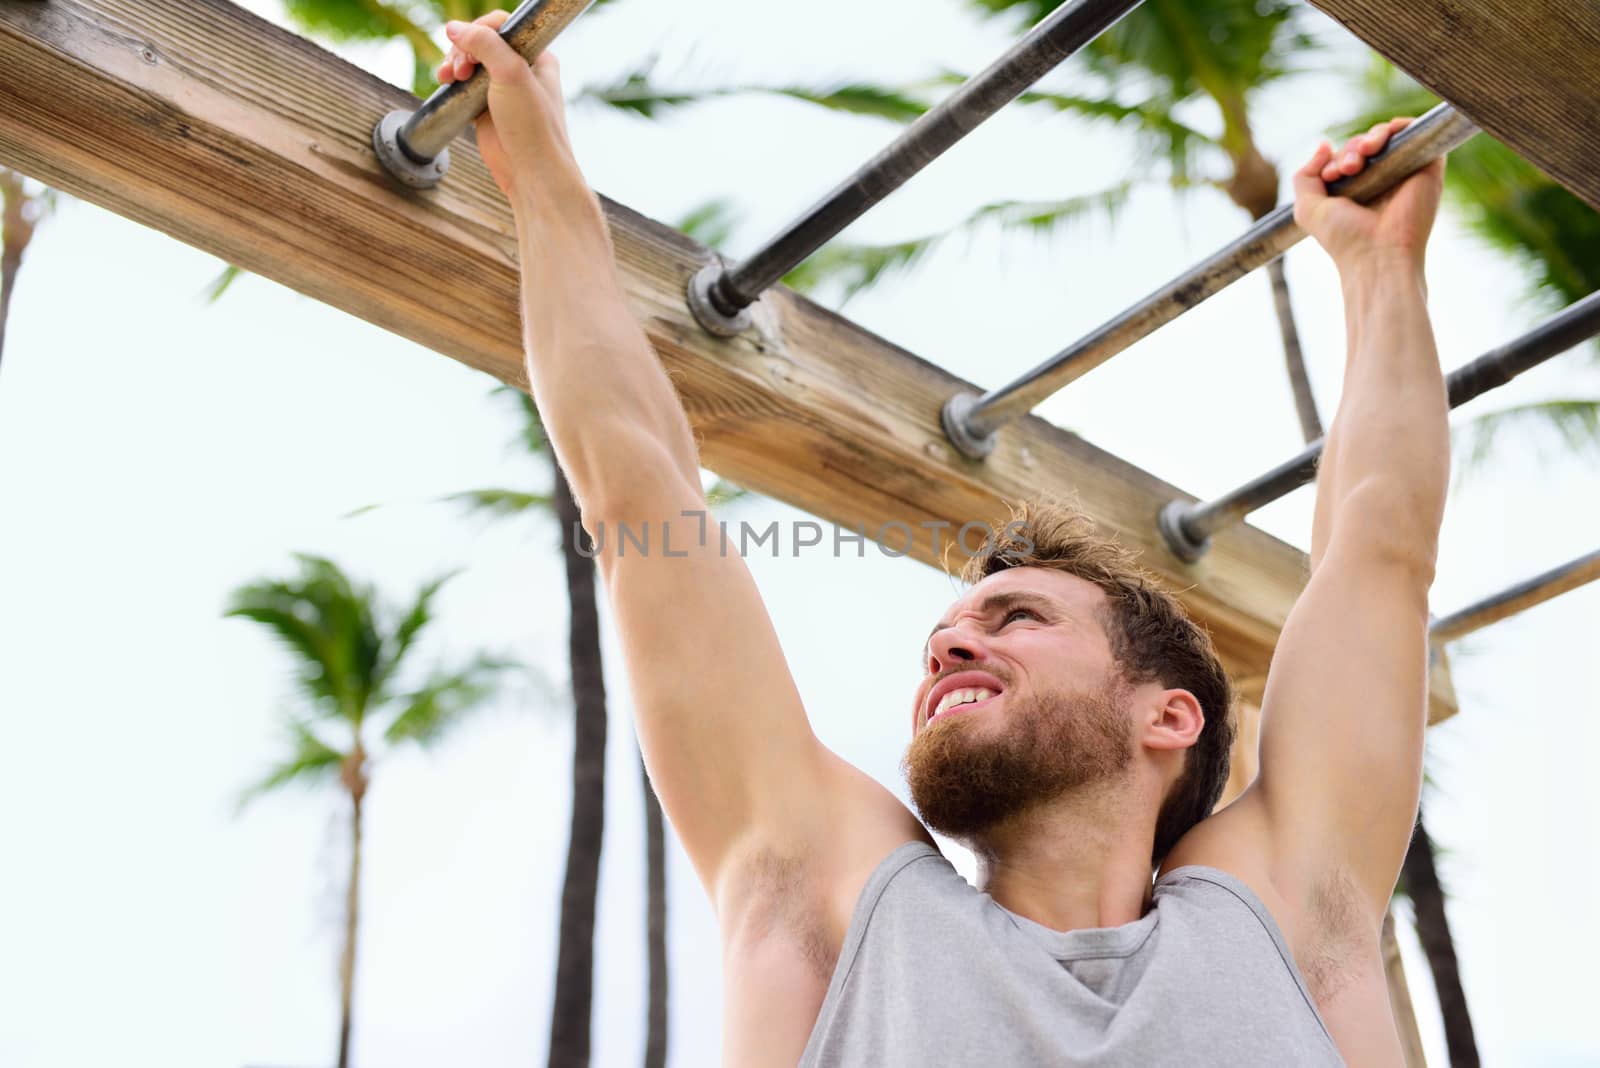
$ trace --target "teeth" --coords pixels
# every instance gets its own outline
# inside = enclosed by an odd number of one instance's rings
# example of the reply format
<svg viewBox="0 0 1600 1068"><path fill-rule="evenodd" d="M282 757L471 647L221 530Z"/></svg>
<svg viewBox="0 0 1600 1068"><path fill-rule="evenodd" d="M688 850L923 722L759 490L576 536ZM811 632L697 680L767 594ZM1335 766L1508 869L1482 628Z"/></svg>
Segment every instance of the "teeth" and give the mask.
<svg viewBox="0 0 1600 1068"><path fill-rule="evenodd" d="M962 704L979 702L995 696L995 692L987 688L980 687L954 690L944 696L940 701L934 712L935 716L942 714L952 708Z"/></svg>

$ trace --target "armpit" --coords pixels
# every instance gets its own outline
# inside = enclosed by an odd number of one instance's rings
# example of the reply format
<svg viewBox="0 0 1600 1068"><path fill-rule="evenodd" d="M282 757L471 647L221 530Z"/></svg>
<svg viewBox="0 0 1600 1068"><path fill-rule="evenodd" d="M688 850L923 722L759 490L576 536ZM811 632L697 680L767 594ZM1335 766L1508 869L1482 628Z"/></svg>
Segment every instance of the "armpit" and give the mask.
<svg viewBox="0 0 1600 1068"><path fill-rule="evenodd" d="M829 920L823 883L814 858L762 849L743 860L725 888L721 920L729 949L735 953L762 946L769 950L780 946L798 956L824 985L831 978L842 940L842 931L836 937Z"/></svg>
<svg viewBox="0 0 1600 1068"><path fill-rule="evenodd" d="M1366 972L1378 951L1380 931L1371 924L1366 898L1352 877L1344 870L1335 870L1316 882L1305 905L1306 930L1296 951L1297 961L1310 991L1320 1007L1329 1006L1347 986Z"/></svg>

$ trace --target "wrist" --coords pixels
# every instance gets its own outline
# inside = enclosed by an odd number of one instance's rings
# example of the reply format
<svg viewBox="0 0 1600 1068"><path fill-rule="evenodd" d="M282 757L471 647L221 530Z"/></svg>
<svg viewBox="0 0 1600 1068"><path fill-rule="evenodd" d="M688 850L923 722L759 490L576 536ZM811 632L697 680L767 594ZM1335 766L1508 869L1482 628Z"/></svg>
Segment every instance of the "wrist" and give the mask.
<svg viewBox="0 0 1600 1068"><path fill-rule="evenodd" d="M1335 262L1345 290L1366 290L1375 287L1390 287L1424 283L1424 261L1420 251L1392 246L1366 247L1360 251L1347 253Z"/></svg>
<svg viewBox="0 0 1600 1068"><path fill-rule="evenodd" d="M569 222L581 219L592 219L604 224L604 213L598 198L575 166L567 166L555 159L541 164L537 173L528 176L529 180L515 187L508 199L517 228L546 226L554 219Z"/></svg>

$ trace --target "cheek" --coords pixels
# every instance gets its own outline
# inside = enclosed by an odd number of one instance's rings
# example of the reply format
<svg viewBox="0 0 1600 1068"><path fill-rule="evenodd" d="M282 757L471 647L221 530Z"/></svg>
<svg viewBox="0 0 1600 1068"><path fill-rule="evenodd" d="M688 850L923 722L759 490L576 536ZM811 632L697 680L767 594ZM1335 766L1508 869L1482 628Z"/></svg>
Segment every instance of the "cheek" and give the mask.
<svg viewBox="0 0 1600 1068"><path fill-rule="evenodd" d="M1105 650L1083 643L1064 643L1041 634L1022 638L1009 650L1019 682L1044 690L1081 686L1085 681L1104 677L1110 665L1109 655Z"/></svg>

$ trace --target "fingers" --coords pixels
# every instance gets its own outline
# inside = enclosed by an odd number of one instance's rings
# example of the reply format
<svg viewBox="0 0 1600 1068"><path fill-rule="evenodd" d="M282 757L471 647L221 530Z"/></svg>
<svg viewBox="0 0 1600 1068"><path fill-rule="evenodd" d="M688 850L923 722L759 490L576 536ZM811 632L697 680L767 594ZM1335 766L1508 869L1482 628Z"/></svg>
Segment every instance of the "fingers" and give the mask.
<svg viewBox="0 0 1600 1068"><path fill-rule="evenodd" d="M498 31L511 16L506 10L497 10L480 17L471 23L452 21L446 24L446 36L452 44L450 51L434 73L441 84L464 80L471 76L481 60L494 53L494 44L499 44L503 51L515 57L519 71L526 68L526 64L500 37ZM521 76L506 66L502 66L499 78ZM490 66L491 77L497 77L494 67L485 61L485 66Z"/></svg>
<svg viewBox="0 0 1600 1068"><path fill-rule="evenodd" d="M1412 118L1397 118L1375 124L1368 132L1350 138L1323 168L1321 176L1324 182L1329 182L1359 173L1365 166L1368 159L1382 151L1391 137L1412 122Z"/></svg>
<svg viewBox="0 0 1600 1068"><path fill-rule="evenodd" d="M476 61L457 47L452 46L448 53L435 72L436 78L442 85L469 78L476 67ZM496 10L480 17L474 21L497 31L510 18L510 13L503 10Z"/></svg>

